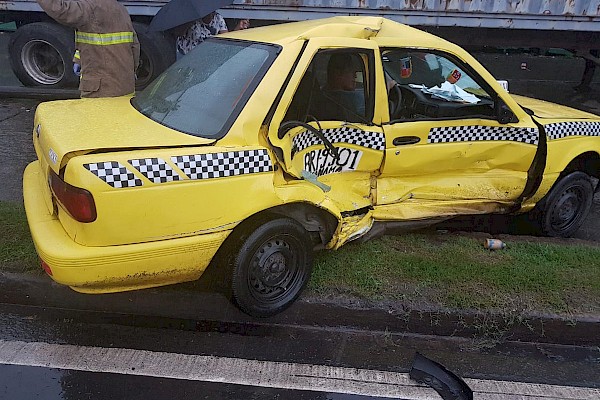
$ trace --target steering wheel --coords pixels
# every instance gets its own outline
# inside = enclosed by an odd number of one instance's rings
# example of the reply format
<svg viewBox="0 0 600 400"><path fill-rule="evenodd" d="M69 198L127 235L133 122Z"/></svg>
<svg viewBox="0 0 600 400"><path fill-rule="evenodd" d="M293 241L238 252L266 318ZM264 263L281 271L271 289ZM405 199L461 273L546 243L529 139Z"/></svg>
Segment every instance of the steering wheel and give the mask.
<svg viewBox="0 0 600 400"><path fill-rule="evenodd" d="M399 85L395 84L389 91L388 99L390 115L390 119L394 119L400 117L400 113L402 106L402 92Z"/></svg>
<svg viewBox="0 0 600 400"><path fill-rule="evenodd" d="M333 145L325 136L320 129L317 129L310 125L304 122L291 120L292 121L287 121L281 124L278 130L278 137L281 138L284 136L287 131L295 127L300 126L306 129L322 141L327 149L331 152L335 160L339 162L340 158L338 151Z"/></svg>

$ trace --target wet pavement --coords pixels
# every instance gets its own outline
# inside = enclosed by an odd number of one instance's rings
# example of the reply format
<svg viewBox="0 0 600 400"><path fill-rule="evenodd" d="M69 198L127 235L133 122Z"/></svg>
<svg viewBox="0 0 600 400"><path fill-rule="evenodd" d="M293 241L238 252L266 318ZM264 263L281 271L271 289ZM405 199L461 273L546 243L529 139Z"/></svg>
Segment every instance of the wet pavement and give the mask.
<svg viewBox="0 0 600 400"><path fill-rule="evenodd" d="M317 393L309 391L288 390L209 382L190 381L181 379L173 379L115 374L101 374L91 372L17 366L0 366L0 373L4 376L7 383L4 390L0 389L0 397L4 396L13 400L113 400L117 399L138 400L177 399L204 399L208 400L227 399L257 399L308 400L363 400L372 399L374 397L333 393Z"/></svg>
<svg viewBox="0 0 600 400"><path fill-rule="evenodd" d="M374 397L323 391L298 390L291 387L240 385L236 377L257 374L269 378L270 369L247 370L246 360L269 363L289 363L301 366L328 366L339 372L334 375L341 381L345 368L378 371L382 374L405 374L410 368L416 351L439 362L463 378L600 388L596 373L600 365L600 349L595 345L563 341L558 344L523 341L518 334L499 337L500 328L492 323L487 324L488 335L429 335L399 328L394 324L370 323L355 314L355 320L340 318L335 308L329 312L312 304L296 303L285 314L257 321L241 313L224 298L211 294L150 290L110 295L88 296L37 280L11 282L0 276L5 293L0 294L0 361L3 356L2 344L16 342L50 344L55 351L51 355L60 364L70 365L81 357L84 363L68 369L37 365L26 356L20 365L0 365L0 398L23 399L71 399L148 398L157 399L197 397L211 399L365 399ZM212 364L215 368L220 360L237 360L238 371L223 372L222 383L178 378L174 371L189 362L191 357L214 357ZM92 355L86 356L90 349L103 354L119 348L120 359L109 360L110 367L97 371L94 366L97 361ZM151 373L140 371L154 362L156 370ZM150 362L157 353L162 361ZM60 353L66 346L71 346L68 352ZM576 397L590 400L595 397ZM43 350L38 357L46 357ZM397 315L399 321L405 317Z"/></svg>
<svg viewBox="0 0 600 400"><path fill-rule="evenodd" d="M32 143L32 129L34 112L38 102L34 100L0 99L0 181L2 185L0 192L0 201L22 202L22 174L27 164L36 159Z"/></svg>

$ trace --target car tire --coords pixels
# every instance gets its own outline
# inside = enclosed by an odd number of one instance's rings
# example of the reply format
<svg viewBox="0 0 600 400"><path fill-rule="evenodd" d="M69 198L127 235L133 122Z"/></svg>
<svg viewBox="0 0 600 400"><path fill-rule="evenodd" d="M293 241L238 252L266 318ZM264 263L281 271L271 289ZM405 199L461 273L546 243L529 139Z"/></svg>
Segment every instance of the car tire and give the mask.
<svg viewBox="0 0 600 400"><path fill-rule="evenodd" d="M313 261L312 245L309 234L302 225L290 218L279 218L262 223L246 237L238 251L233 264L232 288L234 300L242 311L252 316L259 317L266 317L279 313L292 304L295 299L300 295L310 277Z"/></svg>
<svg viewBox="0 0 600 400"><path fill-rule="evenodd" d="M166 69L175 62L176 57L175 50L175 43L168 35L160 32L148 31L148 25L137 22L133 24L140 43L140 63L136 72L137 77L136 82L136 90L141 90L147 86Z"/></svg>
<svg viewBox="0 0 600 400"><path fill-rule="evenodd" d="M75 49L73 30L51 22L36 22L19 27L12 35L8 47L11 66L17 78L26 86L32 87L63 88L77 87L79 83L79 77L74 74L72 61Z"/></svg>
<svg viewBox="0 0 600 400"><path fill-rule="evenodd" d="M591 208L594 194L594 189L590 177L586 174L582 172L573 172L559 180L536 208L535 213L535 218L541 233L547 236L558 237L570 237L579 229L587 216Z"/></svg>

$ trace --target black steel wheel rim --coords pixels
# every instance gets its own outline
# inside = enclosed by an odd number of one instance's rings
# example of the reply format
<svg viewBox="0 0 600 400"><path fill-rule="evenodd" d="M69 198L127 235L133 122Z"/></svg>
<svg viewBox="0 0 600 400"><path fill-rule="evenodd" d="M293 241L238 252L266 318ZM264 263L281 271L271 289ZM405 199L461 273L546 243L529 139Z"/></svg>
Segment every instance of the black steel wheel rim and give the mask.
<svg viewBox="0 0 600 400"><path fill-rule="evenodd" d="M263 243L253 255L248 274L248 285L251 295L262 304L276 304L295 295L300 288L303 274L301 265L303 261L301 244L291 236L277 236Z"/></svg>
<svg viewBox="0 0 600 400"><path fill-rule="evenodd" d="M553 229L558 231L567 230L574 224L578 222L585 202L585 192L583 188L579 186L573 186L564 191L559 198L558 198L550 216L550 222Z"/></svg>

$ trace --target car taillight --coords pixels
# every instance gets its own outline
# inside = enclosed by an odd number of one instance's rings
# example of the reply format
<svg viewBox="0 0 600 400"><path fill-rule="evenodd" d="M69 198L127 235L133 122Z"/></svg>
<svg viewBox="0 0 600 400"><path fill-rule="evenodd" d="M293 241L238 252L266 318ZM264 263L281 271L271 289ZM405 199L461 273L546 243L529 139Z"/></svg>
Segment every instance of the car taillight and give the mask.
<svg viewBox="0 0 600 400"><path fill-rule="evenodd" d="M69 214L77 221L87 223L95 221L96 217L97 217L95 203L93 197L90 192L84 189L73 186L67 183L57 175L54 171L50 170L49 179L49 183L52 191L56 199Z"/></svg>
<svg viewBox="0 0 600 400"><path fill-rule="evenodd" d="M40 261L42 269L49 275L51 276L53 275L52 271L50 267L47 263L42 260Z"/></svg>

